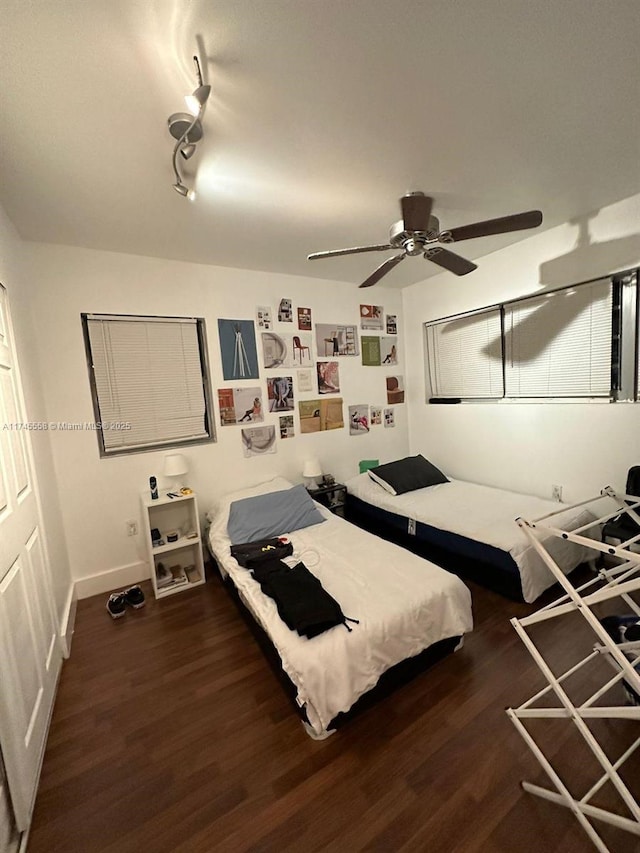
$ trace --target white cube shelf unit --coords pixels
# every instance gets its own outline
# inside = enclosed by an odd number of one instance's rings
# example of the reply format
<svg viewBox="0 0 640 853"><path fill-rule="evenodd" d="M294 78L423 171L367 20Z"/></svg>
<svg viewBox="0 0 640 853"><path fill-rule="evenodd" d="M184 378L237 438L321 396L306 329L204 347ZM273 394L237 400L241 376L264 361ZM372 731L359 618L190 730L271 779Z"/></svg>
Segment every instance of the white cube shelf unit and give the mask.
<svg viewBox="0 0 640 853"><path fill-rule="evenodd" d="M146 491L141 497L143 512L143 529L147 542L147 548L154 594L156 598L163 598L205 583L203 552L196 494L192 493L171 498L162 494L154 501ZM151 534L153 529L157 529L164 541L163 545L153 547ZM168 541L167 536L173 532L177 532L178 537L176 541ZM171 574L171 580L167 577L167 572Z"/></svg>

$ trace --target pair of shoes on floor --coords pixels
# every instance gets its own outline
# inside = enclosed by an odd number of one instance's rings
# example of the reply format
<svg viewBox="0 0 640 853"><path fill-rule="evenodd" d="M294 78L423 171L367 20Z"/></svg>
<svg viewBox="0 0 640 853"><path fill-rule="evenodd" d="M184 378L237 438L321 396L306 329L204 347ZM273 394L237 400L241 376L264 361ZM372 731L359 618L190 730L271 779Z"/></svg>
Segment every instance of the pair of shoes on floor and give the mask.
<svg viewBox="0 0 640 853"><path fill-rule="evenodd" d="M139 609L145 605L145 597L143 592L139 585L134 585L128 589L118 593L112 593L109 597L106 607L110 615L115 619L125 615L127 604L135 609Z"/></svg>

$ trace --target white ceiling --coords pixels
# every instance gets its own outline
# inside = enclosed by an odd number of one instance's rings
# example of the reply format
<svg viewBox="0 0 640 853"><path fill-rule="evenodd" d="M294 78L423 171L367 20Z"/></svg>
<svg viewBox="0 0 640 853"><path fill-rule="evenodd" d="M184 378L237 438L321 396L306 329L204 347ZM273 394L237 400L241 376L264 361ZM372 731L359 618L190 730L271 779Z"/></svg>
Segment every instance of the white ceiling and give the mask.
<svg viewBox="0 0 640 853"><path fill-rule="evenodd" d="M434 211L444 228L532 208L543 209L546 229L640 191L640 0L403 0L59 0L2 0L0 64L0 200L23 238L168 258L360 282L387 254L307 262L308 252L387 241L389 224L399 217L398 196L418 188L435 197ZM191 58L199 46L212 93L205 117L205 137L187 166L199 193L193 204L172 191L172 141L165 122L170 114L184 109L183 96L197 86ZM400 287L442 270L420 258L411 258L389 275L384 284ZM473 259L531 234L524 231L509 237L478 239L458 246L459 252Z"/></svg>

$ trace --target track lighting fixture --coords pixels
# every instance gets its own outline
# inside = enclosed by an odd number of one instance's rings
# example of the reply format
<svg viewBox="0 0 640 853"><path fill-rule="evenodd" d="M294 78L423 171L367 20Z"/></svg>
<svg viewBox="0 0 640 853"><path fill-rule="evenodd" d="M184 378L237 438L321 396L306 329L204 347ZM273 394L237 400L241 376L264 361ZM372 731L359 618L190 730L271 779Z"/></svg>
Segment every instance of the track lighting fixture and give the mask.
<svg viewBox="0 0 640 853"><path fill-rule="evenodd" d="M198 115L199 111L205 104L209 96L211 89L210 85L201 85L190 95L185 96L185 100L188 110L194 115Z"/></svg>
<svg viewBox="0 0 640 853"><path fill-rule="evenodd" d="M189 199L190 200L194 200L196 197L196 192L187 188L187 187L180 183L174 183L173 186L174 190L180 195Z"/></svg>
<svg viewBox="0 0 640 853"><path fill-rule="evenodd" d="M201 119L211 90L210 85L204 85L198 57L193 57L199 84L192 94L184 97L191 112L187 113L182 112L171 115L168 120L169 131L176 141L173 152L172 163L175 179L173 187L179 194L192 200L195 198L195 191L189 189L184 183L178 167L178 153L186 160L190 159L196 151L196 143L202 138L203 134Z"/></svg>
<svg viewBox="0 0 640 853"><path fill-rule="evenodd" d="M186 160L190 159L196 151L196 146L193 142L182 146L180 150L181 156Z"/></svg>

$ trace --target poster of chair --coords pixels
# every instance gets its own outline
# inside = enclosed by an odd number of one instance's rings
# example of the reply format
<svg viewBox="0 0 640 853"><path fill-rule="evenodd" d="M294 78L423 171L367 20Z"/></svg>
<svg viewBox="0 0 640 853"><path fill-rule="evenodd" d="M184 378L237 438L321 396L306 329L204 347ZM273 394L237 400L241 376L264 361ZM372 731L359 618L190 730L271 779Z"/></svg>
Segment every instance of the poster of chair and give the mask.
<svg viewBox="0 0 640 853"><path fill-rule="evenodd" d="M356 326L339 325L335 324L315 324L318 359L323 357L354 356L359 355L358 334Z"/></svg>
<svg viewBox="0 0 640 853"><path fill-rule="evenodd" d="M323 399L299 401L300 431L303 434L342 428L344 424L343 415L343 398L328 397Z"/></svg>
<svg viewBox="0 0 640 853"><path fill-rule="evenodd" d="M218 389L218 399L220 411L221 426L259 422L264 421L262 402L262 392L259 386L254 387L230 388Z"/></svg>
<svg viewBox="0 0 640 853"><path fill-rule="evenodd" d="M404 385L402 376L386 376L387 401L388 405L404 403Z"/></svg>
<svg viewBox="0 0 640 853"><path fill-rule="evenodd" d="M280 334L273 332L262 332L263 364L266 369L277 368L292 368L309 367L312 363L312 337L310 333L290 334Z"/></svg>

